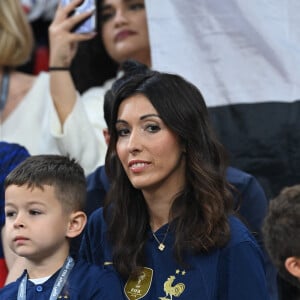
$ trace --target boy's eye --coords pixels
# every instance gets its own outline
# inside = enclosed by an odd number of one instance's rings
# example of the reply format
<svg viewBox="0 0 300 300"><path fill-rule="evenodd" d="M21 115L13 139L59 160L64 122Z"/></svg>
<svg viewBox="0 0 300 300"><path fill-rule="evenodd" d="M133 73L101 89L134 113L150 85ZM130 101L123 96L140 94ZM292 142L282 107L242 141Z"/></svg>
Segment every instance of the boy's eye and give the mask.
<svg viewBox="0 0 300 300"><path fill-rule="evenodd" d="M29 213L31 215L39 215L42 213L38 210L30 210Z"/></svg>
<svg viewBox="0 0 300 300"><path fill-rule="evenodd" d="M8 218L12 217L17 213L14 211L7 211L5 214L6 218Z"/></svg>

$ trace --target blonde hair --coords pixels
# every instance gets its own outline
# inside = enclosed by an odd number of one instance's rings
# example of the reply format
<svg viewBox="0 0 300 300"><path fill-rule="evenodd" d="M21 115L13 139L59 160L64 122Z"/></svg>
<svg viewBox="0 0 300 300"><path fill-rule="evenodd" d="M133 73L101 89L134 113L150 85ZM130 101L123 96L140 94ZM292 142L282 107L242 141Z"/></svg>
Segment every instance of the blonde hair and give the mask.
<svg viewBox="0 0 300 300"><path fill-rule="evenodd" d="M22 8L19 0L0 0L0 66L16 67L26 63L29 59L33 49L33 36L30 24Z"/></svg>

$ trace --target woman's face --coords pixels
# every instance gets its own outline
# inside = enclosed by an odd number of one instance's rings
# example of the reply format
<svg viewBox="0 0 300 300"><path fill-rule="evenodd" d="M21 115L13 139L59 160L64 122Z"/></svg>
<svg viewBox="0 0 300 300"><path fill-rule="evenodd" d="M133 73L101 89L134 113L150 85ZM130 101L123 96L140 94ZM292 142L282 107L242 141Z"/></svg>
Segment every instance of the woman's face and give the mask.
<svg viewBox="0 0 300 300"><path fill-rule="evenodd" d="M177 135L166 126L149 100L143 94L137 94L122 101L119 107L116 125L116 129L118 136L116 147L117 154L128 177L134 187L143 191L154 192L158 190L176 193L182 189L185 181L185 161L183 153L183 148Z"/></svg>
<svg viewBox="0 0 300 300"><path fill-rule="evenodd" d="M103 0L102 9L100 14L100 18L102 25L102 36L103 42L108 53L116 62L120 63L127 59L134 59L150 67L151 63L150 52L150 47L147 24L146 14L144 0Z"/></svg>

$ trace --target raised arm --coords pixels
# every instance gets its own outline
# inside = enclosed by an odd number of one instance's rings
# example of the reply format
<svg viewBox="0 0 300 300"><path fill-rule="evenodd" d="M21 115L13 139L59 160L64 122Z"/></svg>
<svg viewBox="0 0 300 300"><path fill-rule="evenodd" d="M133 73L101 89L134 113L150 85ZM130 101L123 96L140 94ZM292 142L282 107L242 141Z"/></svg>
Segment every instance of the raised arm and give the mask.
<svg viewBox="0 0 300 300"><path fill-rule="evenodd" d="M50 131L62 155L67 154L76 159L82 166L87 174L93 171L98 165L103 164L106 151L106 145L102 133L102 128L106 127L103 117L102 109L103 95L105 91L100 86L95 92L80 96L75 87L69 68L77 51L77 47L79 43L93 38L96 33L79 34L71 31L80 22L93 14L93 10L79 14L71 14L74 10L81 2L81 0L73 0L69 4L64 6L60 4L58 7L52 23L49 28L50 56L50 93L54 106L54 110L50 118ZM51 72L51 68L56 68L52 71Z"/></svg>
<svg viewBox="0 0 300 300"><path fill-rule="evenodd" d="M56 71L50 71L50 92L62 126L72 110L76 101L76 90L69 69L72 61L76 53L77 47L79 42L91 39L95 36L95 33L81 34L71 32L73 27L94 13L94 11L87 12L77 15L70 16L72 12L83 0L74 0L65 6L59 5L52 23L49 28L50 50L50 58L49 65L51 70L51 67L61 68L65 68L65 70Z"/></svg>

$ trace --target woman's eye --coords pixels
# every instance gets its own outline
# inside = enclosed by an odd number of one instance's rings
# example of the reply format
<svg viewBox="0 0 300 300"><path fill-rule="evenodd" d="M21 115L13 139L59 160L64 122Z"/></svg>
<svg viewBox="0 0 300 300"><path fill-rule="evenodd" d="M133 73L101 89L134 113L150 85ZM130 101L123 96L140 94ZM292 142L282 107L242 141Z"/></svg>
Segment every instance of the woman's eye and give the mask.
<svg viewBox="0 0 300 300"><path fill-rule="evenodd" d="M123 129L117 129L117 135L120 136L127 136L129 134L129 130L125 128Z"/></svg>
<svg viewBox="0 0 300 300"><path fill-rule="evenodd" d="M113 16L113 14L104 14L100 15L100 23L102 23L102 24L110 20Z"/></svg>
<svg viewBox="0 0 300 300"><path fill-rule="evenodd" d="M144 3L134 3L130 5L129 6L130 10L141 10L145 9L145 7Z"/></svg>
<svg viewBox="0 0 300 300"><path fill-rule="evenodd" d="M39 215L42 213L38 210L30 210L29 213L31 215Z"/></svg>
<svg viewBox="0 0 300 300"><path fill-rule="evenodd" d="M100 15L99 20L100 18L100 23L102 24L108 21L113 18L114 14L113 12L103 12L98 15Z"/></svg>
<svg viewBox="0 0 300 300"><path fill-rule="evenodd" d="M146 128L147 131L152 132L154 133L159 131L160 129L161 128L157 125L147 125Z"/></svg>

